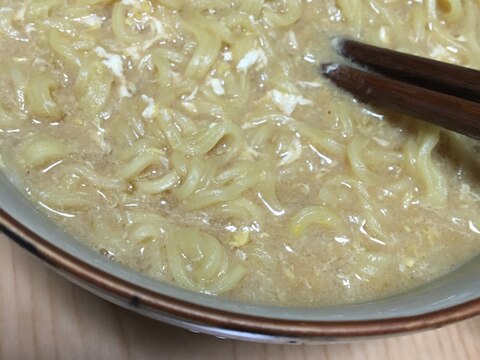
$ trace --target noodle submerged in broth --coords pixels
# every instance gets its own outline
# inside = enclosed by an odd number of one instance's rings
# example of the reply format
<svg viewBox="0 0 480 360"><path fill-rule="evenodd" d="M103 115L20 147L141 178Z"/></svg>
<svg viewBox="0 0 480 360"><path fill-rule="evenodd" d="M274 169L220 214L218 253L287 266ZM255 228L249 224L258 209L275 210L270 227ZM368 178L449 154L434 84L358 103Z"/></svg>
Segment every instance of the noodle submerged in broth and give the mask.
<svg viewBox="0 0 480 360"><path fill-rule="evenodd" d="M370 43L476 68L480 67L480 4L473 0L366 1L348 0L259 0L231 1L209 0L0 0L0 165L13 181L40 210L73 235L110 258L151 276L196 291L257 303L285 305L317 305L361 302L394 294L428 282L462 264L480 251L479 167L476 142L405 117L361 105L319 76L318 63L337 59L329 39L333 36L350 36Z"/></svg>

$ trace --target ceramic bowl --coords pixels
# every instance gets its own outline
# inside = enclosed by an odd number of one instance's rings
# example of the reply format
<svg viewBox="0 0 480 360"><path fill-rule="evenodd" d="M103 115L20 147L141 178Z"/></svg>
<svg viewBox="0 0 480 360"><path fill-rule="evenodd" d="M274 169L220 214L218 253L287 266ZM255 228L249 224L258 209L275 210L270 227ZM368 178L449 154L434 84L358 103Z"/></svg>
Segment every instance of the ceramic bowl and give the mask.
<svg viewBox="0 0 480 360"><path fill-rule="evenodd" d="M227 338L276 343L311 343L344 341L412 332L437 327L480 314L480 256L456 270L422 287L399 295L362 304L321 307L278 307L253 305L196 293L154 280L109 260L66 234L38 211L0 173L0 228L16 243L43 261L49 266L78 285L116 304L153 318L197 332L206 333Z"/></svg>

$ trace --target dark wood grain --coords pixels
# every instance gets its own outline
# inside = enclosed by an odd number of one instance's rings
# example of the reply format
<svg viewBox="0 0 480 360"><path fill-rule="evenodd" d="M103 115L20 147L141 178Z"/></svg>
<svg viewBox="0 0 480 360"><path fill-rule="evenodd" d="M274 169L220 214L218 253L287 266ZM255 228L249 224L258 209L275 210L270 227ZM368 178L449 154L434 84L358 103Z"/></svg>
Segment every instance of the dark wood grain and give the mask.
<svg viewBox="0 0 480 360"><path fill-rule="evenodd" d="M338 52L351 60L364 66L370 69L397 79L418 85L425 88L478 102L480 99L480 72L476 70L465 67L416 56L370 45L347 39L336 39L335 44Z"/></svg>
<svg viewBox="0 0 480 360"><path fill-rule="evenodd" d="M324 75L340 87L354 95L360 101L385 108L408 115L480 140L480 104L449 95L427 89L397 80L392 79L373 73L345 65L333 64L324 64L322 68Z"/></svg>

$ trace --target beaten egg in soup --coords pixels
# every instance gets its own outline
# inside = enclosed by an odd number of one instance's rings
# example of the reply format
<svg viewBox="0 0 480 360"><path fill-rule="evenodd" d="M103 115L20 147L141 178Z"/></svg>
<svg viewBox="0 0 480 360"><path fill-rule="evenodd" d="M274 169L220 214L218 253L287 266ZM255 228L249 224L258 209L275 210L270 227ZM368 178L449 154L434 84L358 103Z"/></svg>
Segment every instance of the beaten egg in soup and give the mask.
<svg viewBox="0 0 480 360"><path fill-rule="evenodd" d="M476 68L480 67L480 4L473 0L369 0L231 0L0 0L0 166L38 209L71 234L109 258L152 277L197 291L255 303L285 305L324 305L360 302L387 296L424 284L459 266L480 252L480 224L478 144L474 141L394 113L362 105L318 75L318 64L338 59L329 39L335 36L347 36L373 44Z"/></svg>

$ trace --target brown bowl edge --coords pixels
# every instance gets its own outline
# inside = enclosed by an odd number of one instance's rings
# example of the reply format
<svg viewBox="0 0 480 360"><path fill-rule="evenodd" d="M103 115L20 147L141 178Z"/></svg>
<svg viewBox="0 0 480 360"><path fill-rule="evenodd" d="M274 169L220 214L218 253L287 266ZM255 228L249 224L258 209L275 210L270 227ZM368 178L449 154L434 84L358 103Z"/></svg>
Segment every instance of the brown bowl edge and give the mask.
<svg viewBox="0 0 480 360"><path fill-rule="evenodd" d="M121 299L126 303L135 308L140 308L206 326L235 332L296 339L329 339L346 340L391 335L397 335L441 327L459 321L480 315L480 298L441 310L414 316L365 321L302 321L274 319L235 313L207 307L174 298L137 286L84 262L65 252L27 228L0 208L0 229L13 241L61 273L65 273L80 281L102 290L115 297Z"/></svg>

